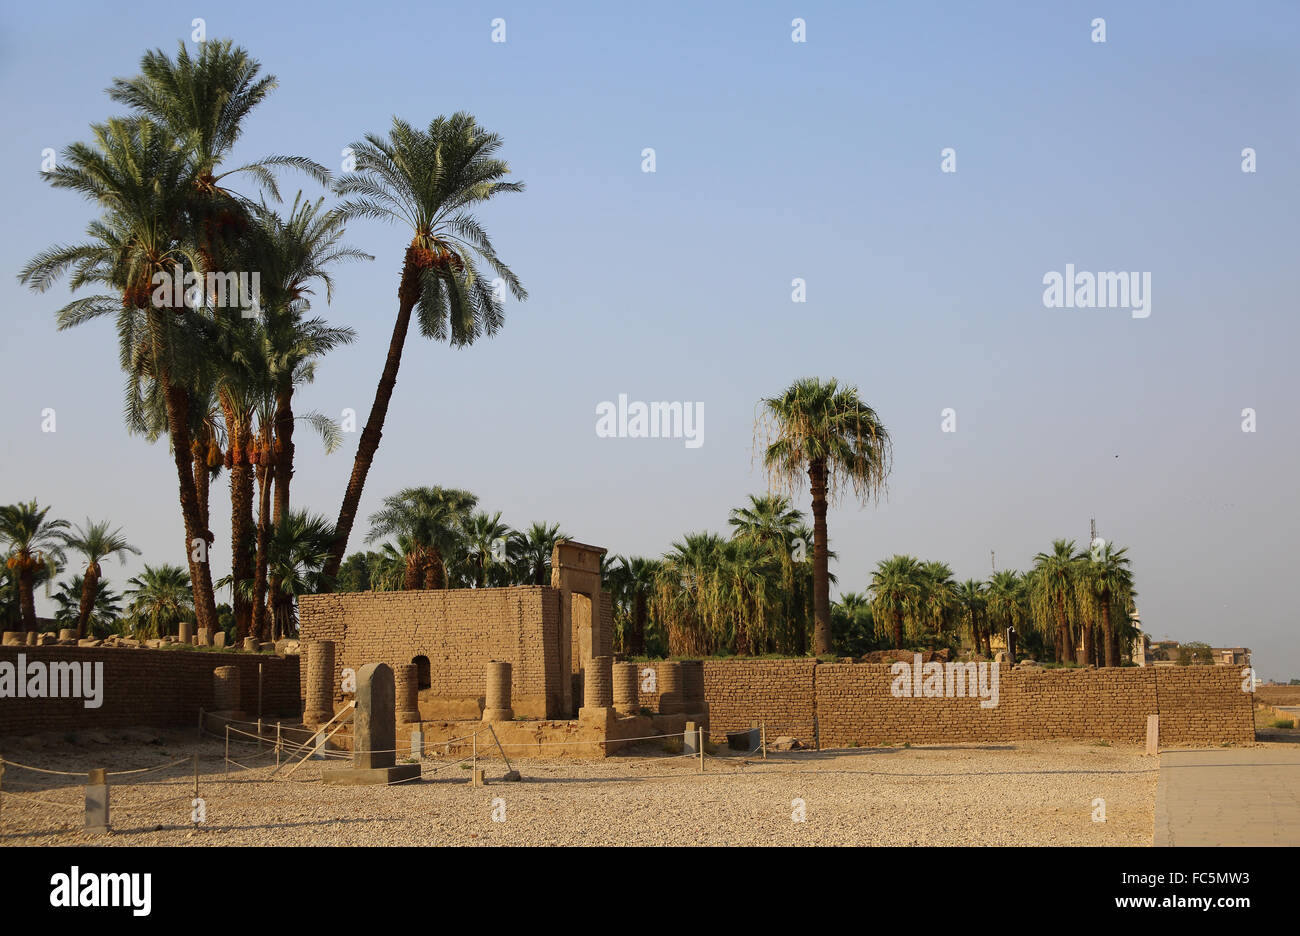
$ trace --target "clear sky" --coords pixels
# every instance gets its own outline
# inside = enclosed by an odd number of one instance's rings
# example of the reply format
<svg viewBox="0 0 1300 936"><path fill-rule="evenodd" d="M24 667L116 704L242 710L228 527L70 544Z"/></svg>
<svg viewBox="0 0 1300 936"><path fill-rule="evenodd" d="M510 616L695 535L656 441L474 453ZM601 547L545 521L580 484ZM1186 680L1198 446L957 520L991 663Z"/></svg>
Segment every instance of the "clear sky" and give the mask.
<svg viewBox="0 0 1300 936"><path fill-rule="evenodd" d="M1300 677L1300 649L1293 611L1298 505L1296 217L1300 217L1300 8L1294 3L546 3L327 3L21 4L0 13L0 77L9 141L0 151L5 334L0 499L38 499L66 519L112 517L152 562L182 562L183 533L168 452L125 433L113 325L107 320L57 334L52 313L69 298L65 286L39 297L18 286L15 273L41 247L79 239L92 207L40 181L41 150L89 137L88 124L119 112L102 92L113 77L133 75L146 47L174 48L202 15L209 37L234 37L279 78L280 87L250 119L235 158L296 152L338 169L345 145L399 116L416 124L464 108L505 139L504 156L528 187L481 212L501 254L531 291L496 338L457 351L412 335L351 546L361 546L365 516L400 485L466 486L513 525L556 520L576 538L628 554L658 554L688 530L725 530L728 511L766 484L752 457L756 403L804 375L834 376L856 385L893 433L896 456L887 499L865 507L843 500L828 519L841 590L863 590L874 562L897 551L950 562L959 578L987 576L990 566L1023 568L1057 536L1086 542L1093 515L1102 536L1131 548L1144 627L1154 636L1252 647L1261 677ZM390 334L404 234L369 221L351 226L348 239L378 260L341 270L334 302L315 311L358 330L359 341L327 358L299 404L332 415L368 411ZM704 442L596 437L596 404L619 397L704 403ZM1151 273L1150 317L1115 308L1045 308L1043 276L1066 268ZM334 519L357 439L328 458L300 432L294 500ZM228 570L228 498L213 496L217 575ZM140 567L105 566L116 589ZM42 409L56 409L57 432L42 433ZM806 20L806 43L790 41L794 17ZM956 150L956 173L941 172L943 148ZM790 300L795 277L806 280L806 303ZM506 42L492 42L492 19L506 20ZM1257 172L1241 171L1245 147L1256 150ZM1094 18L1106 19L1106 43L1092 42ZM644 148L655 148L656 172L641 171ZM942 432L943 409L956 410L956 432ZM1256 432L1242 432L1243 409L1256 411Z"/></svg>

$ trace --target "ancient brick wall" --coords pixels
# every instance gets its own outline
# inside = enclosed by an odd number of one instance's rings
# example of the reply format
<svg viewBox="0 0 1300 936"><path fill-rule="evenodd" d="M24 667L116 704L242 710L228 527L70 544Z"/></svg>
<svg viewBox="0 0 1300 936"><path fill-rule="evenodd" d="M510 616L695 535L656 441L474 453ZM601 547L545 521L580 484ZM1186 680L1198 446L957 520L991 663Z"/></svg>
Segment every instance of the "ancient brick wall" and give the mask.
<svg viewBox="0 0 1300 936"><path fill-rule="evenodd" d="M748 729L752 721L766 722L768 739L791 734L807 746L840 747L854 745L925 744L1042 739L1101 739L1137 743L1144 741L1148 714L1161 714L1161 745L1203 745L1254 742L1252 697L1241 690L1240 667L1221 666L1060 670L1001 667L998 672L998 705L982 708L976 689L967 697L894 697L889 664L828 664L805 661L734 660L704 661L705 696L710 708L710 736L720 741L727 731ZM640 705L657 711L658 693L647 693L642 685Z"/></svg>
<svg viewBox="0 0 1300 936"><path fill-rule="evenodd" d="M86 709L82 698L0 698L0 735L142 725L197 725L199 708L213 710L213 670L220 666L238 666L240 673L240 709L256 718L258 699L258 665L262 664L262 709L264 716L295 716L299 714L299 659L295 656L278 657L267 654L97 647L6 647L0 647L0 660L17 666L20 653L27 663L103 663L102 706Z"/></svg>
<svg viewBox="0 0 1300 936"><path fill-rule="evenodd" d="M434 698L461 701L481 700L485 690L485 663L493 659L512 663L512 707L517 714L551 718L560 715L559 593L545 585L499 588L349 593L305 596L300 599L300 633L302 640L325 639L335 640L336 702L342 702L342 670L380 661L392 665L410 663L420 656L428 658L430 682L427 693Z"/></svg>

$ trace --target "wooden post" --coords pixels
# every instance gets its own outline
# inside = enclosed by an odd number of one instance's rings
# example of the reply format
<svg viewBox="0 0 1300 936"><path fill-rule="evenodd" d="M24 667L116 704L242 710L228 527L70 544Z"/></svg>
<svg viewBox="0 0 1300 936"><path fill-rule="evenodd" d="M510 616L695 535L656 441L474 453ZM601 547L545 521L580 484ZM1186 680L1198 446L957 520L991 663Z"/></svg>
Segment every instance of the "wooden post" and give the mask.
<svg viewBox="0 0 1300 936"><path fill-rule="evenodd" d="M760 728L760 735L762 755L762 759L767 759L766 739L765 728L765 721L762 721Z"/></svg>
<svg viewBox="0 0 1300 936"><path fill-rule="evenodd" d="M227 722L226 727L225 750L225 763L224 772L227 779L229 775L229 759L230 729L229 722Z"/></svg>
<svg viewBox="0 0 1300 936"><path fill-rule="evenodd" d="M193 767L194 785L193 796L196 801L199 797L199 778L198 755L196 751L192 756L193 762ZM192 805L192 816L196 816L196 807ZM196 817L195 824L197 827L198 822Z"/></svg>
<svg viewBox="0 0 1300 936"><path fill-rule="evenodd" d="M277 720L277 732L276 755L277 769L280 765L282 744L281 726L281 722Z"/></svg>
<svg viewBox="0 0 1300 936"><path fill-rule="evenodd" d="M705 771L704 760L704 739L702 726L697 729L697 740L699 751L700 772L703 773Z"/></svg>
<svg viewBox="0 0 1300 936"><path fill-rule="evenodd" d="M0 757L0 804L2 804L3 798L2 788L4 772L4 762L3 757ZM0 815L0 827L2 827L2 815Z"/></svg>
<svg viewBox="0 0 1300 936"><path fill-rule="evenodd" d="M204 711L202 707L199 708L198 725L198 737L202 740L204 723Z"/></svg>
<svg viewBox="0 0 1300 936"><path fill-rule="evenodd" d="M109 787L106 768L90 769L85 789L85 831L92 834L106 834L110 827L109 800Z"/></svg>
<svg viewBox="0 0 1300 936"><path fill-rule="evenodd" d="M259 724L259 750L261 749L260 740L260 735L263 701L263 664L259 662L258 667L258 707L257 711Z"/></svg>

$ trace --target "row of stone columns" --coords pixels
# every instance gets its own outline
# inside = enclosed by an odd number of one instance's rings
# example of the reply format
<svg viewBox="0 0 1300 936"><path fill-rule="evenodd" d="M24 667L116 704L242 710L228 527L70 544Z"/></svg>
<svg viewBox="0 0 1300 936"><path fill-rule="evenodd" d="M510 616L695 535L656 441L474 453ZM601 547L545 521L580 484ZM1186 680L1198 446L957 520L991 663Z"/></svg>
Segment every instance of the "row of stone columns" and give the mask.
<svg viewBox="0 0 1300 936"><path fill-rule="evenodd" d="M640 712L639 690L640 664L627 662L615 663L610 655L591 658L585 667L584 708L614 708L622 715L632 715ZM304 723L315 727L328 721L334 716L335 643L327 640L315 640L306 644L307 672ZM657 664L658 711L663 714L699 713L705 710L702 663L667 661ZM485 669L485 701L483 721L510 721L514 716L512 705L512 667L508 661L489 661ZM396 692L396 716L399 723L417 722L421 718L418 706L418 667L412 663L393 667ZM233 666L217 669L234 671ZM234 673L236 688L239 675Z"/></svg>

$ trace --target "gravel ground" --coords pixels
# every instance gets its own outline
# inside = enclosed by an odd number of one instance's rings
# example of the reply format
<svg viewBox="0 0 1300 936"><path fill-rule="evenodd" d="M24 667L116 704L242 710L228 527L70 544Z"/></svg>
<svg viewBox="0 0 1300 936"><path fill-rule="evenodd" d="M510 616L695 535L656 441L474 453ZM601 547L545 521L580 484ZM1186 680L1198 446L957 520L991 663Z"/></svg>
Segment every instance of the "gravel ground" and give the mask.
<svg viewBox="0 0 1300 936"><path fill-rule="evenodd" d="M81 832L84 778L36 775L8 764L3 777L4 795L0 810L0 842L7 845L574 845L587 844L652 845L1150 845L1152 836L1157 767L1137 746L1052 742L770 753L768 760L731 755L708 758L703 776L694 757L672 758L653 747L601 761L518 760L523 783L490 782L505 769L500 761L487 761L488 787L470 787L460 766L426 757L422 782L390 787L326 787L318 781L321 762L309 761L289 779L271 778L269 766L223 774L221 741L197 744L207 821L197 829L190 822L193 775L190 763L153 773L112 778L112 834L92 837ZM5 744L5 758L34 766L80 771L97 765L123 770L166 763L196 751L195 739L181 734L151 735L148 731L32 747ZM1098 797L1105 800L1105 822L1092 820ZM247 748L239 755L245 763L266 763ZM793 819L801 799L804 822Z"/></svg>

